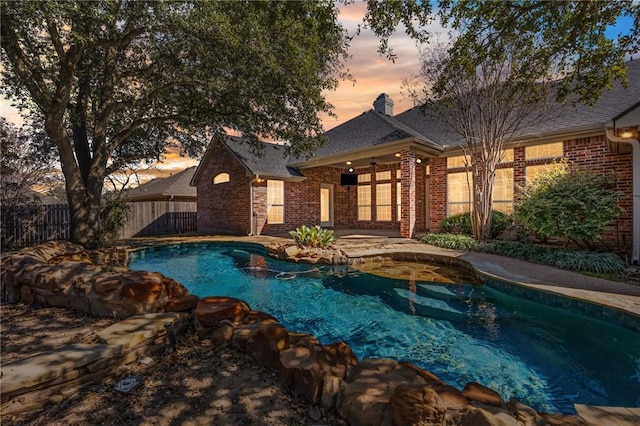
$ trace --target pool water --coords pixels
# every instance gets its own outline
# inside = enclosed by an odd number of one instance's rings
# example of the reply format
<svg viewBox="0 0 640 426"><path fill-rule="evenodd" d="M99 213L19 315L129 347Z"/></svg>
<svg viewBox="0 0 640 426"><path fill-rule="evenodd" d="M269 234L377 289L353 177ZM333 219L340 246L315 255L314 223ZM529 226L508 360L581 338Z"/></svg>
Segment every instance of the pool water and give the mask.
<svg viewBox="0 0 640 426"><path fill-rule="evenodd" d="M268 258L260 246L216 243L162 247L135 253L129 266L133 270L157 271L182 283L193 294L200 296L231 296L247 301L253 309L270 313L290 330L314 334L324 345L341 340L349 344L360 359L370 357L411 361L460 389L468 382L475 381L498 391L505 400L513 397L541 411L575 413L573 403L634 407L640 406L640 336L630 330L569 311L506 295L493 289L464 283L465 272L433 266L434 280L395 279L366 273L347 267L310 265L281 262ZM458 283L445 284L453 279ZM402 264L404 270L411 265Z"/></svg>

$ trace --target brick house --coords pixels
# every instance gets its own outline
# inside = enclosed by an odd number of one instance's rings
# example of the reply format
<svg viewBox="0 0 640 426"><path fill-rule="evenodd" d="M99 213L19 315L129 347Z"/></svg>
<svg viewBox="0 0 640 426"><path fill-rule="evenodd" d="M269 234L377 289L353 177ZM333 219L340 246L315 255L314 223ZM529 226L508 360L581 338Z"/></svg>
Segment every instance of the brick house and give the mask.
<svg viewBox="0 0 640 426"><path fill-rule="evenodd" d="M255 157L241 138L229 136L213 140L190 182L198 191L198 229L202 232L221 232L245 234L268 234L281 233L303 225L320 225L337 229L383 230L405 237L436 230L445 217L470 210L471 201L467 184L463 149L465 142L460 135L414 108L398 115L393 116L393 101L383 93L373 103L374 108L326 132L327 142L308 160L285 158L281 145L264 143L264 157ZM640 145L638 133L640 126L640 60L628 63L629 87L617 86L605 92L598 103L591 107L583 105L565 107L553 117L528 128L509 143L503 162L497 170L494 192L494 209L510 213L519 188L559 158L612 175L618 190L624 195L619 204L625 210L602 239L606 245L629 254L631 260L637 263L640 246Z"/></svg>

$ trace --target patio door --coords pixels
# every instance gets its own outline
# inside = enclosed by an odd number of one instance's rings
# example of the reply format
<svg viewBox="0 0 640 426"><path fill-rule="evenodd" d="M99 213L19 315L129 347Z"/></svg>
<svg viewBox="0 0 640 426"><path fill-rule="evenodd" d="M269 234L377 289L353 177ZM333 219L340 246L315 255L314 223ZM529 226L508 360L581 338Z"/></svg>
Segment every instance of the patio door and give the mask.
<svg viewBox="0 0 640 426"><path fill-rule="evenodd" d="M333 227L333 186L329 184L321 184L320 189L320 225L323 227Z"/></svg>

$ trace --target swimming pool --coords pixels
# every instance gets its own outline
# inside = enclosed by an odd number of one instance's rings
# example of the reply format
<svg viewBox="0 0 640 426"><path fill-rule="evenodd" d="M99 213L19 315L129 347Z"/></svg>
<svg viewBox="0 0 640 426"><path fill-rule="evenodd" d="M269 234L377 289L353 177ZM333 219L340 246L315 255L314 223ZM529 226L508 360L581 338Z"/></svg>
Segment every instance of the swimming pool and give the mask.
<svg viewBox="0 0 640 426"><path fill-rule="evenodd" d="M134 253L130 265L131 270L157 271L178 280L197 296L231 296L247 301L253 309L264 311L274 316L288 329L313 334L324 344L342 340L350 345L359 358L373 357L412 361L460 389L468 382L476 381L496 390L506 399L513 397L541 411L574 413L573 403L635 407L640 405L640 336L630 330L579 314L506 295L494 289L461 283L449 284L442 282L452 279L465 281L465 273L442 267L431 267L437 277L435 281L403 280L368 274L350 268L333 266L315 267L310 265L280 262L267 257L262 246L242 244L215 243L162 247Z"/></svg>

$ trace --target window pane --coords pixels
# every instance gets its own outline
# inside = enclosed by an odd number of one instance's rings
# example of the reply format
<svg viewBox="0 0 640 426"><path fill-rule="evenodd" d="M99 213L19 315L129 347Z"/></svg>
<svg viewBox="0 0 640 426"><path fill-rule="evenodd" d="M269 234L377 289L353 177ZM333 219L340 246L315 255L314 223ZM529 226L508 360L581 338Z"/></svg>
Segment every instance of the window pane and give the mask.
<svg viewBox="0 0 640 426"><path fill-rule="evenodd" d="M383 184L376 184L376 221L389 221L392 219L391 200L391 185L392 184L388 183Z"/></svg>
<svg viewBox="0 0 640 426"><path fill-rule="evenodd" d="M284 223L284 181L267 180L267 223L272 224L280 224Z"/></svg>
<svg viewBox="0 0 640 426"><path fill-rule="evenodd" d="M513 208L513 197L514 193L513 188L513 168L506 168L504 169L497 169L494 182L493 193L493 209L509 214Z"/></svg>
<svg viewBox="0 0 640 426"><path fill-rule="evenodd" d="M525 160L537 159L542 158L555 158L563 156L563 142L557 142L555 143L545 144L525 147Z"/></svg>
<svg viewBox="0 0 640 426"><path fill-rule="evenodd" d="M468 167L470 164L469 158L465 155L461 155L463 156L448 157L447 160L447 168L457 168Z"/></svg>
<svg viewBox="0 0 640 426"><path fill-rule="evenodd" d="M358 183L366 182L370 182L371 180L371 174L369 173L365 173L367 174L359 174L358 177Z"/></svg>
<svg viewBox="0 0 640 426"><path fill-rule="evenodd" d="M227 173L220 173L213 178L213 184L219 184L229 182L230 178L230 175Z"/></svg>
<svg viewBox="0 0 640 426"><path fill-rule="evenodd" d="M330 190L327 188L320 188L320 218L321 222L330 222Z"/></svg>
<svg viewBox="0 0 640 426"><path fill-rule="evenodd" d="M502 163L513 162L514 160L514 150L512 149L506 149L503 154Z"/></svg>
<svg viewBox="0 0 640 426"><path fill-rule="evenodd" d="M529 166L525 167L525 184L529 184L534 181L541 174L555 166L552 164L545 164L541 165Z"/></svg>
<svg viewBox="0 0 640 426"><path fill-rule="evenodd" d="M401 182L397 182L396 185L396 191L397 211L397 221L401 221L402 193L401 194L402 189Z"/></svg>
<svg viewBox="0 0 640 426"><path fill-rule="evenodd" d="M396 179L401 179L401 174L402 176L401 169L397 169L396 172Z"/></svg>
<svg viewBox="0 0 640 426"><path fill-rule="evenodd" d="M358 220L365 221L371 220L371 185L359 185L358 188L358 197L357 201L358 209Z"/></svg>
<svg viewBox="0 0 640 426"><path fill-rule="evenodd" d="M470 185L472 185L470 172L461 172L459 173L449 173L447 176L447 207L449 216L470 211L471 208L470 203L471 198L470 193Z"/></svg>
<svg viewBox="0 0 640 426"><path fill-rule="evenodd" d="M391 171L385 171L381 172L376 172L376 181L389 180L391 179Z"/></svg>

